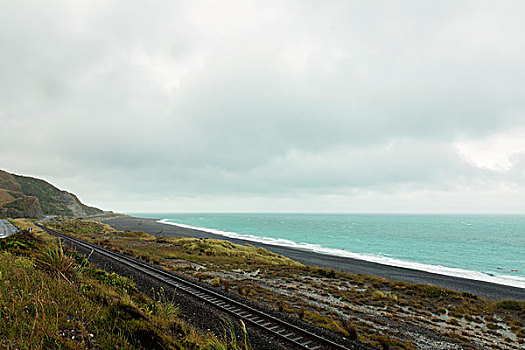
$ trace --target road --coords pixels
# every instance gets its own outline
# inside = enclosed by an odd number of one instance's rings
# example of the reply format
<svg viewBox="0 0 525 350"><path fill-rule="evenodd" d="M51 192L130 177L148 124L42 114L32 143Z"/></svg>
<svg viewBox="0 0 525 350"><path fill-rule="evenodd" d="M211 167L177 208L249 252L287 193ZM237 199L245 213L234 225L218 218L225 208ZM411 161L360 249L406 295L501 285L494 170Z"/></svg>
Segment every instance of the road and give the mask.
<svg viewBox="0 0 525 350"><path fill-rule="evenodd" d="M0 220L0 238L4 238L8 236L17 232L18 232L18 229L12 225L9 221L5 220Z"/></svg>
<svg viewBox="0 0 525 350"><path fill-rule="evenodd" d="M56 215L49 215L45 217L34 222L37 223L41 223L48 220L52 219L56 217Z"/></svg>

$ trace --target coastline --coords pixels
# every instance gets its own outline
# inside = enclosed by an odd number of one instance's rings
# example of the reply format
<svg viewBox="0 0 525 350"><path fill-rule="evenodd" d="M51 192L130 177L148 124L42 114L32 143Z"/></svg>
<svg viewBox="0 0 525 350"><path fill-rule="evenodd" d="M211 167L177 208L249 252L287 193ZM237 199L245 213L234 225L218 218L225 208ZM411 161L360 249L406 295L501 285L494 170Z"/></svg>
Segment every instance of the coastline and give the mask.
<svg viewBox="0 0 525 350"><path fill-rule="evenodd" d="M415 283L427 283L462 292L469 292L490 299L512 299L525 300L525 289L516 287L483 281L439 274L425 271L382 264L349 257L343 257L319 253L298 248L274 245L223 236L204 231L171 224L159 223L157 219L141 218L125 216L102 221L118 230L143 231L157 236L202 238L226 240L239 244L250 244L257 247L261 247L278 254L288 257L305 265L329 268L351 273L371 275L386 278L390 280L397 280Z"/></svg>

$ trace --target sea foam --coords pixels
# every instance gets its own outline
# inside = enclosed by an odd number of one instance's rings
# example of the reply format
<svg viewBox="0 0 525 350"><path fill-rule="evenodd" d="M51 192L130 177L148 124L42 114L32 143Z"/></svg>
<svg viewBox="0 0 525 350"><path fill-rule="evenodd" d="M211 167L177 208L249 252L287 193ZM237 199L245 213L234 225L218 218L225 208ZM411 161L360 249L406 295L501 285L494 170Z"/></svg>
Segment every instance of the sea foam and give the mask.
<svg viewBox="0 0 525 350"><path fill-rule="evenodd" d="M329 248L316 244L300 242L279 238L263 237L254 235L244 234L188 225L168 221L169 219L162 219L157 221L158 223L165 224L202 231L226 237L272 245L288 247L305 250L327 255L357 259L386 265L423 271L438 274L469 279L482 281L511 286L521 288L525 288L525 278L517 276L505 275L501 275L494 271L490 271L480 272L457 268L413 262L377 255L361 254L339 249Z"/></svg>

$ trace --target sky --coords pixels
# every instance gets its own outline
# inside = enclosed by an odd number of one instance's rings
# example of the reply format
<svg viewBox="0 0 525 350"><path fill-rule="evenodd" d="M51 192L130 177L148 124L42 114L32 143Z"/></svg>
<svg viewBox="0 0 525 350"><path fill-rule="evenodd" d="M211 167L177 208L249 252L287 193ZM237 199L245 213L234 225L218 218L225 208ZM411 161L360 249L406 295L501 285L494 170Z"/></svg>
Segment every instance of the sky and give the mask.
<svg viewBox="0 0 525 350"><path fill-rule="evenodd" d="M88 0L0 1L0 169L44 179L75 194L87 204L119 212L261 212L414 213L525 213L525 1L267 1L178 1Z"/></svg>

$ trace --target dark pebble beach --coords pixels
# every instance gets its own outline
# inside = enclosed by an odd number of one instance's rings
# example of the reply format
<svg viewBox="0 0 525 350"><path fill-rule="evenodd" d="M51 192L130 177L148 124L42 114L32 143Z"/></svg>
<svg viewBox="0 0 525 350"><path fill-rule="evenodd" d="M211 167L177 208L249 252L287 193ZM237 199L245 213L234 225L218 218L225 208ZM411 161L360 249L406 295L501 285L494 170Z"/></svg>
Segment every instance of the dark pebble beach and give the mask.
<svg viewBox="0 0 525 350"><path fill-rule="evenodd" d="M278 254L288 257L305 265L329 268L351 273L383 277L391 280L430 284L462 292L467 292L493 300L508 299L525 300L525 289L516 287L469 279L443 275L417 270L386 265L351 258L322 254L300 249L254 242L231 238L194 229L159 223L157 219L148 219L123 216L121 217L102 221L121 231L141 231L158 236L169 237L185 237L227 240L239 244L250 244L257 247L261 247Z"/></svg>

